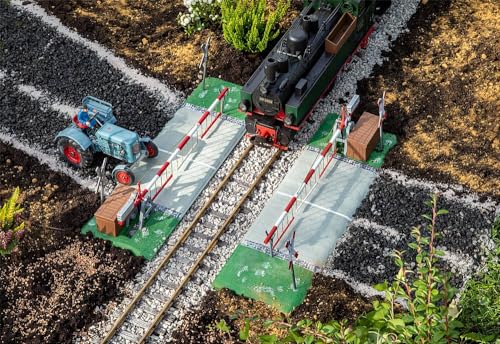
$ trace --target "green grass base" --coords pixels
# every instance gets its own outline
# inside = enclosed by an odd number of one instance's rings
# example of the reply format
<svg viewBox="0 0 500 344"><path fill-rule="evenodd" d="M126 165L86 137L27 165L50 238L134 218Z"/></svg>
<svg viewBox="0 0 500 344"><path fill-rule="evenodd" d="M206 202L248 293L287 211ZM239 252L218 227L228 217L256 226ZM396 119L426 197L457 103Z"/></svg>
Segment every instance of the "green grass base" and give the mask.
<svg viewBox="0 0 500 344"><path fill-rule="evenodd" d="M336 119L340 116L337 114L333 113L327 115L316 132L311 139L308 144L309 146L320 149L323 149L332 136L333 134L332 129ZM383 150L379 151L375 150L370 154L369 158L366 162L360 161L360 162L368 165L375 168L380 168L383 164L385 156L388 154L389 150L393 148L397 143L397 139L394 134L383 132L383 144L384 142Z"/></svg>
<svg viewBox="0 0 500 344"><path fill-rule="evenodd" d="M304 301L307 291L311 285L313 276L313 272L298 266L294 266L297 284L297 290L293 290L293 286L291 270L288 269L288 262L268 255L259 251L240 245L235 250L213 283L215 289L227 288L240 295L261 301L274 307L284 313L289 313Z"/></svg>
<svg viewBox="0 0 500 344"><path fill-rule="evenodd" d="M223 87L228 87L229 89L224 99L224 106L223 110L225 114L241 120L245 120L245 115L239 112L238 108L241 98L240 94L241 86L217 78L207 77L205 83L205 91L201 82L187 99L186 102L206 109L210 106L219 94ZM218 111L219 107L217 106L215 110Z"/></svg>
<svg viewBox="0 0 500 344"><path fill-rule="evenodd" d="M129 233L133 230L137 220L132 221L130 225L122 229L119 235L115 237L99 232L96 225L95 217L88 221L81 230L82 235L90 232L97 238L110 241L113 246L131 251L134 255L143 257L148 260L153 259L160 248L169 237L180 221L179 219L167 215L161 212L155 212L150 214L145 223L146 231L137 230L130 238Z"/></svg>

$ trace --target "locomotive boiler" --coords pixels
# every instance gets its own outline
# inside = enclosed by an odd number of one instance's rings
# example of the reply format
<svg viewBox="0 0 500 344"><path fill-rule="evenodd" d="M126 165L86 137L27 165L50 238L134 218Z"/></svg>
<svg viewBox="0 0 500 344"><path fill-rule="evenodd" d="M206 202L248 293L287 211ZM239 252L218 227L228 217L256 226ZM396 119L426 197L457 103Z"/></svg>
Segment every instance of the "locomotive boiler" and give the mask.
<svg viewBox="0 0 500 344"><path fill-rule="evenodd" d="M289 29L270 52L242 89L239 110L246 114L246 126L247 134L258 143L270 144L285 150L293 137L302 126L318 100L332 84L338 72L358 47L366 44L369 35L373 29L373 22L375 6L375 0L321 0L310 3L294 21Z"/></svg>

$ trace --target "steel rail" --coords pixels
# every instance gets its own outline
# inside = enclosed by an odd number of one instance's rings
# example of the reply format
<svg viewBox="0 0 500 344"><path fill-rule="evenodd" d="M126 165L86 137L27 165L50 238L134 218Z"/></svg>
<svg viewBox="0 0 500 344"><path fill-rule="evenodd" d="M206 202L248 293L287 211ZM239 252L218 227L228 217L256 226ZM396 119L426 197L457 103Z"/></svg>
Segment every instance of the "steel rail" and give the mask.
<svg viewBox="0 0 500 344"><path fill-rule="evenodd" d="M254 146L252 143L245 150L223 179L218 185L216 189L200 210L196 213L195 217L172 248L169 251L149 278L140 290L139 290L130 303L119 317L113 324L112 328L107 333L100 343L104 344L108 343L114 336L118 330L123 324L135 307L145 294L148 289L156 280L160 273L170 260L171 258L187 239L196 226L196 225L216 198L218 194L227 183L236 170L248 155Z"/></svg>
<svg viewBox="0 0 500 344"><path fill-rule="evenodd" d="M231 212L212 239L210 243L193 265L185 276L182 281L173 294L169 298L155 318L146 332L141 338L138 343L141 344L145 342L158 326L164 317L166 313L182 290L186 285L197 270L206 256L206 255L210 253L218 242L220 237L225 231L228 225L232 223L234 218L238 213L241 207L267 172L272 165L281 154L281 150L276 150L257 177L252 183Z"/></svg>

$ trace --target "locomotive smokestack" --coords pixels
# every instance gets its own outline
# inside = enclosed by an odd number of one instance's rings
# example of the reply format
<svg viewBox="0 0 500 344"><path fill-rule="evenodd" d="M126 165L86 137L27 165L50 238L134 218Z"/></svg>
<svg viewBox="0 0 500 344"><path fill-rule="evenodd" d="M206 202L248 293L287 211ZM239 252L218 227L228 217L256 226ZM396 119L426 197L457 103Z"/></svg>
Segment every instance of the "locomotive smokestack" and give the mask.
<svg viewBox="0 0 500 344"><path fill-rule="evenodd" d="M316 15L312 14L313 15L307 15L302 18L302 27L304 31L311 34L317 32L319 27L318 22L318 18Z"/></svg>
<svg viewBox="0 0 500 344"><path fill-rule="evenodd" d="M264 70L266 77L266 79L270 82L274 82L276 79L276 75L280 68L280 63L276 60L273 58L268 58L266 62L266 64Z"/></svg>

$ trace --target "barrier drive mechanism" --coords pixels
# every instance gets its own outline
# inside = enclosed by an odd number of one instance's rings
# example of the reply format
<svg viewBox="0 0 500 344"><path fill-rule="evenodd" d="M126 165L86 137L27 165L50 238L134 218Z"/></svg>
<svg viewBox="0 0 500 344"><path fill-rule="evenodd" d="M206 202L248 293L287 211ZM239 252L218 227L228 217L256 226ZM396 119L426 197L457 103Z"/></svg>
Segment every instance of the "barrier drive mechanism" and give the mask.
<svg viewBox="0 0 500 344"><path fill-rule="evenodd" d="M223 100L228 90L226 86L206 111L202 115L191 129L178 144L175 150L158 170L152 180L144 186L141 186L140 181L137 185L137 189L132 191L126 202L122 205L116 213L102 212L101 208L106 206L109 202L105 202L101 207L96 214L96 220L99 231L117 236L119 231L124 226L129 224L130 219L135 217L139 211L139 217L138 228L142 228L145 220L154 207L153 202L173 179L175 174L181 167L186 160L191 151L196 147L199 141L205 138L217 120L221 117L223 108ZM106 213L114 218L99 222L98 213ZM109 225L110 221L118 228L113 231L108 228L104 228L99 224L105 222ZM216 113L212 113L218 104L220 104L220 110ZM109 199L113 198L113 193Z"/></svg>

